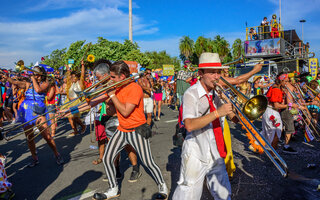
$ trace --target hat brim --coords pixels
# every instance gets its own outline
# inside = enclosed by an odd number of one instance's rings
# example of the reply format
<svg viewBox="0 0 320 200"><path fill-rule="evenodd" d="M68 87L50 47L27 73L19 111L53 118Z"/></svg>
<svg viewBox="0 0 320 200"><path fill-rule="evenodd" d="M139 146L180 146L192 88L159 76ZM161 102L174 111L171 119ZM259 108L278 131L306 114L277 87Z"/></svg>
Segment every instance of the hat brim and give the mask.
<svg viewBox="0 0 320 200"><path fill-rule="evenodd" d="M206 67L198 67L198 71L200 69L227 69L230 67L228 66L218 66L212 67L214 66L210 66Z"/></svg>

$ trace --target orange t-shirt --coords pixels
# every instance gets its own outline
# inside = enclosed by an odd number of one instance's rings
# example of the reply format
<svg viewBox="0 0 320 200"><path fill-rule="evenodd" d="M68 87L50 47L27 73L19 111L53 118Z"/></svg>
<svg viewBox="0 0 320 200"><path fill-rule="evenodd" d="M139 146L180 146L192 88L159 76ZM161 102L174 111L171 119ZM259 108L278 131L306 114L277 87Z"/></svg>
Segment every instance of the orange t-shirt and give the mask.
<svg viewBox="0 0 320 200"><path fill-rule="evenodd" d="M120 88L116 91L116 95L120 102L125 104L126 103L131 103L135 105L137 105L136 106L132 112L128 117L124 117L117 109L117 114L119 122L118 130L125 132L132 132L134 128L146 123L146 120L144 112L143 93L143 91L141 87L136 83L130 83L130 84L122 88Z"/></svg>

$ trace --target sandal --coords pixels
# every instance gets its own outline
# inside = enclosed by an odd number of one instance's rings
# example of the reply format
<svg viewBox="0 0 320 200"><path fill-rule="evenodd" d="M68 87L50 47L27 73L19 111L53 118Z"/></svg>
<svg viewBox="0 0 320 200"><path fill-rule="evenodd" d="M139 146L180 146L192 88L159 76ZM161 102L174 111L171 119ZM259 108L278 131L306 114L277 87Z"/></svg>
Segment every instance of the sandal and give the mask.
<svg viewBox="0 0 320 200"><path fill-rule="evenodd" d="M99 159L92 161L92 164L97 165L101 163L102 163L102 159L101 158L97 158Z"/></svg>
<svg viewBox="0 0 320 200"><path fill-rule="evenodd" d="M84 125L81 129L81 130L80 134L84 134L86 130L86 126Z"/></svg>
<svg viewBox="0 0 320 200"><path fill-rule="evenodd" d="M77 134L73 132L74 133L70 133L67 137L67 138L72 137L76 135L77 135Z"/></svg>

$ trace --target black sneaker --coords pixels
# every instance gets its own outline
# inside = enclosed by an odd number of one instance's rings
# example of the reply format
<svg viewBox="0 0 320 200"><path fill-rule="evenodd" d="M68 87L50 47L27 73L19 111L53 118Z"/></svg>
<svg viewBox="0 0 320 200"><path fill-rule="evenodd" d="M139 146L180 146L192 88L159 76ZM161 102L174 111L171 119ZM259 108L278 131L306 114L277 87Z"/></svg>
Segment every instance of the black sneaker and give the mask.
<svg viewBox="0 0 320 200"><path fill-rule="evenodd" d="M56 162L59 166L60 165L64 163L64 161L61 155L57 155L59 156L56 156Z"/></svg>
<svg viewBox="0 0 320 200"><path fill-rule="evenodd" d="M132 171L130 178L128 181L129 182L134 183L132 182L137 182L137 180L141 177L142 173L137 171Z"/></svg>
<svg viewBox="0 0 320 200"><path fill-rule="evenodd" d="M32 158L30 163L28 165L29 168L32 168L39 164L39 160L37 158L36 160Z"/></svg>
<svg viewBox="0 0 320 200"><path fill-rule="evenodd" d="M291 147L290 146L287 148L284 147L283 150L283 152L287 154L298 154L298 152Z"/></svg>

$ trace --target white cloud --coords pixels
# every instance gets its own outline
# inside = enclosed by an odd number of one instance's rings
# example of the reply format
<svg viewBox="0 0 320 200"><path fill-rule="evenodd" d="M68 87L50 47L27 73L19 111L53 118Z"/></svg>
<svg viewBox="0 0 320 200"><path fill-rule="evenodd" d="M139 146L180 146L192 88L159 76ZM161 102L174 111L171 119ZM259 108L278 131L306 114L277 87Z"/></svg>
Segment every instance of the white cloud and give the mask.
<svg viewBox="0 0 320 200"><path fill-rule="evenodd" d="M320 39L319 34L320 30L319 23L319 16L318 11L320 7L320 0L309 0L305 1L297 0L281 0L281 10L282 14L281 18L281 22L285 30L295 29L301 39L302 39L302 26L300 22L301 19L305 19L306 21L304 24L303 37L304 41L309 41L311 47L310 50L316 52L318 58L319 57L320 51ZM277 6L277 9L273 12L279 15L279 0L268 0Z"/></svg>
<svg viewBox="0 0 320 200"><path fill-rule="evenodd" d="M60 18L54 18L28 22L0 22L0 36L2 39L0 42L0 56L1 64L5 66L9 66L21 56L27 63L38 61L42 56L50 54L53 50L68 47L70 43L78 40L95 41L97 37L101 36L108 39L120 40L128 37L128 14L114 7L105 7L107 8L98 9L94 8L86 10L82 10ZM141 35L152 34L158 31L158 28L151 24L144 23L142 18L133 15L133 27L134 35ZM6 57L6 54L10 54L10 57ZM27 53L25 52L32 52L35 54Z"/></svg>
<svg viewBox="0 0 320 200"><path fill-rule="evenodd" d="M46 10L56 10L68 8L82 8L84 7L89 9L91 8L95 8L100 7L98 8L107 7L112 7L116 8L123 7L128 7L128 1L126 0L45 0L41 1L38 1L36 5L31 6L25 9L24 12L32 12ZM138 7L134 2L132 7L136 8Z"/></svg>

